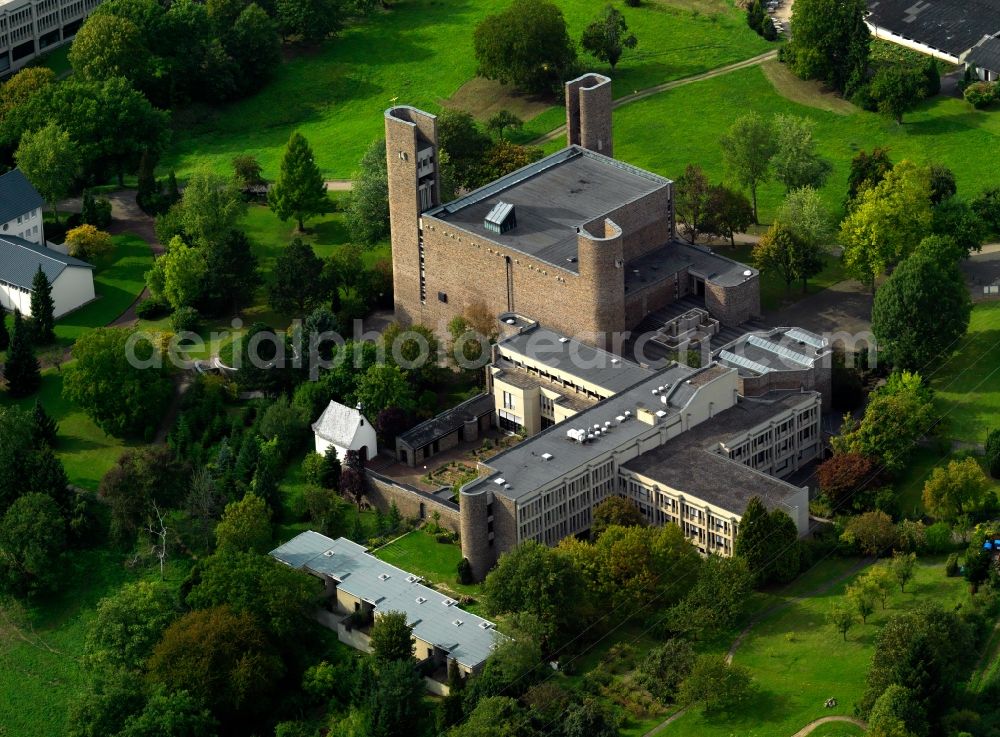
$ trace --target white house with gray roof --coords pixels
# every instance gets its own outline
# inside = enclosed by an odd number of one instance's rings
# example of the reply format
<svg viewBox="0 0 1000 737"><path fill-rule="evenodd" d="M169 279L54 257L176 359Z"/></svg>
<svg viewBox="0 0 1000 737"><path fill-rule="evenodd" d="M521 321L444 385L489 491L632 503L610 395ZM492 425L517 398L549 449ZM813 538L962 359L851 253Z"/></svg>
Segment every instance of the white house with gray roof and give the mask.
<svg viewBox="0 0 1000 737"><path fill-rule="evenodd" d="M313 531L306 531L272 551L269 555L288 566L311 574L324 581L326 603L319 620L336 631L340 640L358 649L370 651L370 629L377 624L378 618L388 612L403 612L412 629L415 659L427 668L429 688L438 693L444 693L443 682L450 661L454 661L462 673L476 673L503 636L497 633L493 623L460 608L454 599L423 584L418 576L384 562L368 552L364 547L346 538L333 539Z"/></svg>
<svg viewBox="0 0 1000 737"><path fill-rule="evenodd" d="M0 236L14 236L44 246L45 244L42 211L44 200L19 169L15 169L0 176Z"/></svg>
<svg viewBox="0 0 1000 737"><path fill-rule="evenodd" d="M354 408L348 407L335 401L331 401L320 417L312 426L315 438L315 449L318 454L324 455L329 447L335 447L337 455L342 463L346 460L347 452L351 450L358 451L364 460L374 458L377 453L377 438L374 426L364 415L360 405Z"/></svg>
<svg viewBox="0 0 1000 737"><path fill-rule="evenodd" d="M40 268L46 275L52 287L52 296L54 304L54 316L58 318L94 300L93 266L79 259L66 255L19 237L0 234L0 302L7 311L19 310L26 318L31 316L30 303L34 277Z"/></svg>

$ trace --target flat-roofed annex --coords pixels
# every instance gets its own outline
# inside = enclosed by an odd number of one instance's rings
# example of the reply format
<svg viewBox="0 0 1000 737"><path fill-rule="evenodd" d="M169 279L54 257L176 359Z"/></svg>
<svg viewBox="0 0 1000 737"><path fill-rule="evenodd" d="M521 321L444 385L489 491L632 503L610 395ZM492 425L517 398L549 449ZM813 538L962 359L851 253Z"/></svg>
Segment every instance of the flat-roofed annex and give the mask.
<svg viewBox="0 0 1000 737"><path fill-rule="evenodd" d="M671 184L669 179L576 146L571 146L499 179L452 202L427 211L424 215L451 224L484 239L492 241L561 268L577 273L577 229L625 205ZM500 201L514 206L518 224L503 235L492 232L483 225L486 217Z"/></svg>

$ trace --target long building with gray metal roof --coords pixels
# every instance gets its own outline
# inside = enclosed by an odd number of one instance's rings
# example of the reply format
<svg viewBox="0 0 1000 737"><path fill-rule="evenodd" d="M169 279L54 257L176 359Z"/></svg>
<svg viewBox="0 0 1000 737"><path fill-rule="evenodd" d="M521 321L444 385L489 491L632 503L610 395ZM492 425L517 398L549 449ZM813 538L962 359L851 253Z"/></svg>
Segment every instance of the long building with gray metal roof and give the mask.
<svg viewBox="0 0 1000 737"><path fill-rule="evenodd" d="M330 612L335 615L333 623L343 641L363 648L367 643L366 629L377 625L378 617L390 611L404 612L416 642L414 656L421 661L433 661L443 666L452 659L466 672L476 672L496 646L499 637L494 624L461 608L455 600L423 584L419 577L381 560L356 543L346 538L333 539L311 530L300 534L269 553L280 562L318 577L325 582Z"/></svg>

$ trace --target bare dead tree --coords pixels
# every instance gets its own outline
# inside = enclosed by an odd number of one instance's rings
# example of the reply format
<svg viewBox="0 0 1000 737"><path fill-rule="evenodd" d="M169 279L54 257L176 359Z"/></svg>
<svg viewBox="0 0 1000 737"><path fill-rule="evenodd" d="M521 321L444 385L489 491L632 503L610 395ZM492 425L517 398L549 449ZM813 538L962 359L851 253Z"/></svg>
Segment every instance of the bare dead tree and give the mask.
<svg viewBox="0 0 1000 737"><path fill-rule="evenodd" d="M164 568L167 555L167 536L168 530L164 524L163 517L158 508L155 502L153 502L153 510L156 516L156 527L151 520L147 524L146 531L150 534L152 538L160 540L151 547L151 554L155 555L159 561L161 580L164 580Z"/></svg>

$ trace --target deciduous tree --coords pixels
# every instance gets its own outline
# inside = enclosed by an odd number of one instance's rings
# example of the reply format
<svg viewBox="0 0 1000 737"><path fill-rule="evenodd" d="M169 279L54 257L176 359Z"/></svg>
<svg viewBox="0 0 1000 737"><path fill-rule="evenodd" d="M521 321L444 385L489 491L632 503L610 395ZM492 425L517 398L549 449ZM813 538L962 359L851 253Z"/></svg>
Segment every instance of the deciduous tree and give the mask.
<svg viewBox="0 0 1000 737"><path fill-rule="evenodd" d="M160 346L152 343L147 336L137 335L135 328L98 328L79 337L71 350L76 365L65 372L63 391L65 396L80 406L102 430L117 437L142 435L148 428L155 428L172 396L173 388Z"/></svg>
<svg viewBox="0 0 1000 737"><path fill-rule="evenodd" d="M922 497L924 505L931 514L941 519L953 521L963 514L972 513L980 509L991 486L988 478L975 458L968 457L962 460L952 460L946 466L934 468L929 479L925 483Z"/></svg>
<svg viewBox="0 0 1000 737"><path fill-rule="evenodd" d="M834 602L828 615L828 619L842 636L845 643L847 640L847 633L854 623L856 618L855 608L845 601L839 600Z"/></svg>
<svg viewBox="0 0 1000 737"><path fill-rule="evenodd" d="M697 239L697 235L704 230L702 226L710 208L711 186L704 172L700 166L688 163L683 174L674 185L675 207L676 214L683 224L683 230L690 243L694 243Z"/></svg>
<svg viewBox="0 0 1000 737"><path fill-rule="evenodd" d="M808 119L790 115L779 114L775 116L773 128L775 139L775 148L771 163L776 179L786 186L786 193L804 187L821 188L832 170L830 163L821 157L816 149L816 142L813 135L815 123Z"/></svg>
<svg viewBox="0 0 1000 737"><path fill-rule="evenodd" d="M695 662L689 674L682 682L678 700L685 705L701 704L703 711L707 714L731 711L747 700L754 693L755 687L750 671L741 666L728 663L723 657L712 655L702 655Z"/></svg>
<svg viewBox="0 0 1000 737"><path fill-rule="evenodd" d="M880 113L902 125L904 115L915 108L925 94L925 78L919 69L911 68L903 64L887 64L878 69L869 86L869 94L875 102Z"/></svg>
<svg viewBox="0 0 1000 737"><path fill-rule="evenodd" d="M51 207L56 224L60 223L57 202L69 194L80 165L80 158L76 147L67 132L56 123L52 122L37 130L26 132L23 136L15 154L15 159L19 167L35 188Z"/></svg>
<svg viewBox="0 0 1000 737"><path fill-rule="evenodd" d="M610 526L614 525L627 527L632 526L643 526L647 524L646 520L637 506L629 499L616 495L606 499L595 507L592 514L591 535L593 539L599 538L602 532Z"/></svg>
<svg viewBox="0 0 1000 737"><path fill-rule="evenodd" d="M363 243L373 244L389 236L389 213L387 165L385 139L379 138L370 144L360 162L359 167L352 177L353 184L347 208L347 218L351 233Z"/></svg>
<svg viewBox="0 0 1000 737"><path fill-rule="evenodd" d="M515 0L509 8L497 14L488 16L475 28L474 45L478 75L518 86L530 92L553 92L564 79L576 56L561 9L546 0Z"/></svg>
<svg viewBox="0 0 1000 737"><path fill-rule="evenodd" d="M804 0L796 9L792 19L790 48L791 66L797 75L805 79L820 79L848 97L864 82L868 66L870 35L864 20L869 9L863 0Z"/></svg>
<svg viewBox="0 0 1000 737"><path fill-rule="evenodd" d="M907 553L897 552L894 552L893 557L889 564L889 569L895 581L899 586L901 592L905 592L905 585L913 578L916 561L916 554L911 552Z"/></svg>
<svg viewBox="0 0 1000 737"><path fill-rule="evenodd" d="M382 665L396 661L410 662L415 650L412 628L407 622L407 614L402 611L389 611L377 615L371 634L371 645L373 657L378 665Z"/></svg>
<svg viewBox="0 0 1000 737"><path fill-rule="evenodd" d="M636 36L629 32L628 26L623 14L612 6L608 4L600 16L589 24L584 30L581 40L581 47L596 58L609 64L613 72L625 49L635 49L638 43Z"/></svg>
<svg viewBox="0 0 1000 737"><path fill-rule="evenodd" d="M921 250L905 259L894 271L876 295L872 312L872 329L878 341L880 351L898 369L916 370L947 359L957 347L959 339L966 333L971 313L971 303L963 275L954 262L945 262Z"/></svg>
<svg viewBox="0 0 1000 737"><path fill-rule="evenodd" d="M931 227L932 217L928 169L904 160L894 167L878 185L864 189L853 208L841 224L841 240L844 245L844 263L854 276L874 290L875 279L889 266L906 257Z"/></svg>
<svg viewBox="0 0 1000 737"><path fill-rule="evenodd" d="M722 185L711 186L707 211L704 218L702 226L703 231L714 234L729 240L731 245L735 245L735 233L745 231L754 221L754 212L750 202L742 193L728 188Z"/></svg>
<svg viewBox="0 0 1000 737"><path fill-rule="evenodd" d="M263 554L269 549L272 537L271 512L265 501L254 493L249 493L242 499L228 504L222 518L215 530L217 550L222 553L246 551L255 551Z"/></svg>
<svg viewBox="0 0 1000 737"><path fill-rule="evenodd" d="M773 123L755 112L751 112L736 120L720 140L724 165L733 177L743 186L750 190L753 210L754 223L758 222L757 194L759 186L768 180L771 174L771 162L776 150Z"/></svg>
<svg viewBox="0 0 1000 737"><path fill-rule="evenodd" d="M856 544L861 551L867 555L878 556L892 546L896 539L896 532L891 517L881 510L875 510L850 518L842 535L846 541Z"/></svg>
<svg viewBox="0 0 1000 737"><path fill-rule="evenodd" d="M0 521L0 587L7 593L17 596L51 591L58 585L62 571L60 560L66 546L66 531L65 522L55 501L48 495L37 493L28 493L18 498L6 511Z"/></svg>
<svg viewBox="0 0 1000 737"><path fill-rule="evenodd" d="M821 271L824 265L819 249L809 245L799 237L792 228L781 222L775 222L758 242L753 251L754 265L763 271L776 272L783 280L788 291L796 280L801 281L805 292L808 279Z"/></svg>
<svg viewBox="0 0 1000 737"><path fill-rule="evenodd" d="M134 672L141 670L165 629L179 613L178 602L169 587L159 582L139 581L125 584L122 588L98 603L96 616L87 628L83 662L88 669L101 673L109 673L115 670Z"/></svg>
<svg viewBox="0 0 1000 737"><path fill-rule="evenodd" d="M110 234L98 229L94 226L86 223L69 230L66 235L65 242L71 256L87 261L91 261L110 253L114 247Z"/></svg>

